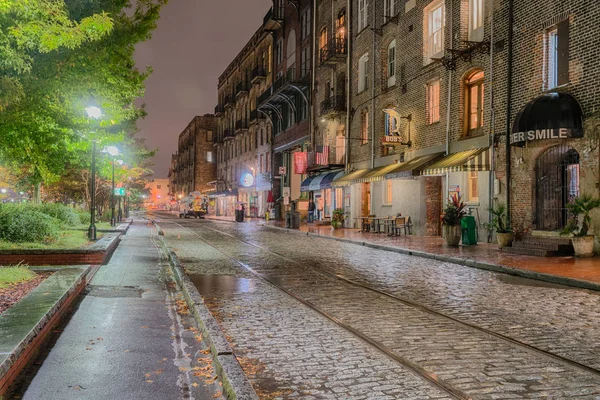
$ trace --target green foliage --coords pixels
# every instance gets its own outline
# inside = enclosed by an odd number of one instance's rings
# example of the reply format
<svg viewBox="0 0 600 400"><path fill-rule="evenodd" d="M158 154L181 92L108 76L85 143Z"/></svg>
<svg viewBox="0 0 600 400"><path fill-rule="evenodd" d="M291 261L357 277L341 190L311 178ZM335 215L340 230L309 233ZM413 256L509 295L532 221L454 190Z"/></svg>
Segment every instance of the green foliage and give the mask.
<svg viewBox="0 0 600 400"><path fill-rule="evenodd" d="M337 208L333 210L332 217L332 226L334 226L334 228L342 227L345 219L345 213L343 209L341 208Z"/></svg>
<svg viewBox="0 0 600 400"><path fill-rule="evenodd" d="M495 208L491 208L490 211L492 218L491 223L484 224L485 228L489 230L493 230L499 233L512 233L512 228L506 224L506 206L500 202Z"/></svg>
<svg viewBox="0 0 600 400"><path fill-rule="evenodd" d="M80 224L89 225L91 221L91 216L89 211L78 211L79 218Z"/></svg>
<svg viewBox="0 0 600 400"><path fill-rule="evenodd" d="M584 194L579 197L574 199L571 203L567 204L567 208L571 216L567 224L560 233L564 235L572 235L576 237L580 237L587 236L590 227L591 221L590 213L592 210L600 207L600 199L591 196L587 194Z"/></svg>
<svg viewBox="0 0 600 400"><path fill-rule="evenodd" d="M58 220L39 211L19 205L3 204L0 208L0 240L16 243L23 242L48 242L56 239L60 224Z"/></svg>
<svg viewBox="0 0 600 400"><path fill-rule="evenodd" d="M59 220L63 225L68 226L73 226L81 224L80 217L77 211L72 208L62 204L56 203L45 203L40 206L40 211Z"/></svg>
<svg viewBox="0 0 600 400"><path fill-rule="evenodd" d="M454 226L459 225L461 220L466 214L465 208L466 206L464 202L462 202L460 195L455 194L449 198L447 203L443 211L442 221L443 225L448 226Z"/></svg>
<svg viewBox="0 0 600 400"><path fill-rule="evenodd" d="M36 274L27 268L19 266L17 267L0 267L0 288L4 288L10 285L28 281L35 278Z"/></svg>

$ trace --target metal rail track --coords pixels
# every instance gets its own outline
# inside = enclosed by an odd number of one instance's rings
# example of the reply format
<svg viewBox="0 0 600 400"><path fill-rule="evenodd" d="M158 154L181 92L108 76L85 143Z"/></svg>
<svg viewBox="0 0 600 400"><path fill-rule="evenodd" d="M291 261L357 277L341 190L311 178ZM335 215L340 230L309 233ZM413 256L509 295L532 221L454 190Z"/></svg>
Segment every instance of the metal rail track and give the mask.
<svg viewBox="0 0 600 400"><path fill-rule="evenodd" d="M395 300L405 305L437 317L446 319L460 325L496 338L535 354L540 355L572 368L576 368L588 373L600 376L600 370L548 351L539 348L504 335L445 314L420 303L400 297L352 280L340 275L310 266L309 268L318 273L327 277L339 280L353 286L362 288ZM393 359L458 399L466 399L470 398L467 394L438 379L435 375L431 374L412 362L398 355L385 346L353 328L345 324L336 318L281 286L267 277L241 261L219 249L190 228L175 222L173 223L191 232L203 241L227 257L263 280L294 298L332 321L354 335L376 348L387 356ZM205 221L201 227L229 237L292 263L306 267L306 265L260 245L208 226Z"/></svg>

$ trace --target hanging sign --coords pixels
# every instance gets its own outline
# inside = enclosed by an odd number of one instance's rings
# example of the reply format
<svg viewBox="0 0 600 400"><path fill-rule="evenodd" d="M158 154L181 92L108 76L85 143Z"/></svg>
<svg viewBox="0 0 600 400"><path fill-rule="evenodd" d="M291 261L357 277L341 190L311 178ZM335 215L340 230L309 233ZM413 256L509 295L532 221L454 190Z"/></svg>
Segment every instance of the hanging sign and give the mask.
<svg viewBox="0 0 600 400"><path fill-rule="evenodd" d="M279 167L279 175L286 175L286 167Z"/></svg>
<svg viewBox="0 0 600 400"><path fill-rule="evenodd" d="M254 185L254 178L252 174L250 173L244 173L240 178L240 184L241 186L246 188L250 187Z"/></svg>

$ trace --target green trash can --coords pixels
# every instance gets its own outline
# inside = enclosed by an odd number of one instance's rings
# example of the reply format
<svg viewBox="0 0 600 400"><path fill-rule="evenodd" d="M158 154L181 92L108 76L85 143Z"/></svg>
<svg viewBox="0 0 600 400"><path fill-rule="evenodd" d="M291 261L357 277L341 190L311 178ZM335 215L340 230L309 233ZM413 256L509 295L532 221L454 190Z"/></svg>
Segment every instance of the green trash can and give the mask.
<svg viewBox="0 0 600 400"><path fill-rule="evenodd" d="M462 237L462 245L473 245L477 244L477 237L475 217L470 215L464 217L461 219Z"/></svg>

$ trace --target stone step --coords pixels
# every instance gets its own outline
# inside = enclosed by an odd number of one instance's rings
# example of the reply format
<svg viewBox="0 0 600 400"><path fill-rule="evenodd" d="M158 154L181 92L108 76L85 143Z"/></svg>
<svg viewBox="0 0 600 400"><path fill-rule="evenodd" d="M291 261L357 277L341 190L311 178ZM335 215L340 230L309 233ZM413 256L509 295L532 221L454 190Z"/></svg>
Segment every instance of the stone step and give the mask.
<svg viewBox="0 0 600 400"><path fill-rule="evenodd" d="M561 245L570 245L571 241L570 238L566 237L552 237L530 236L525 236L519 241L524 242L549 243Z"/></svg>
<svg viewBox="0 0 600 400"><path fill-rule="evenodd" d="M502 249L502 251L508 253L526 255L542 257L552 257L559 256L558 252L549 250L541 249L532 249L513 247L506 247Z"/></svg>
<svg viewBox="0 0 600 400"><path fill-rule="evenodd" d="M514 241L512 246L516 248L531 249L540 249L552 251L569 252L572 248L570 244L547 243L543 243L531 241Z"/></svg>

